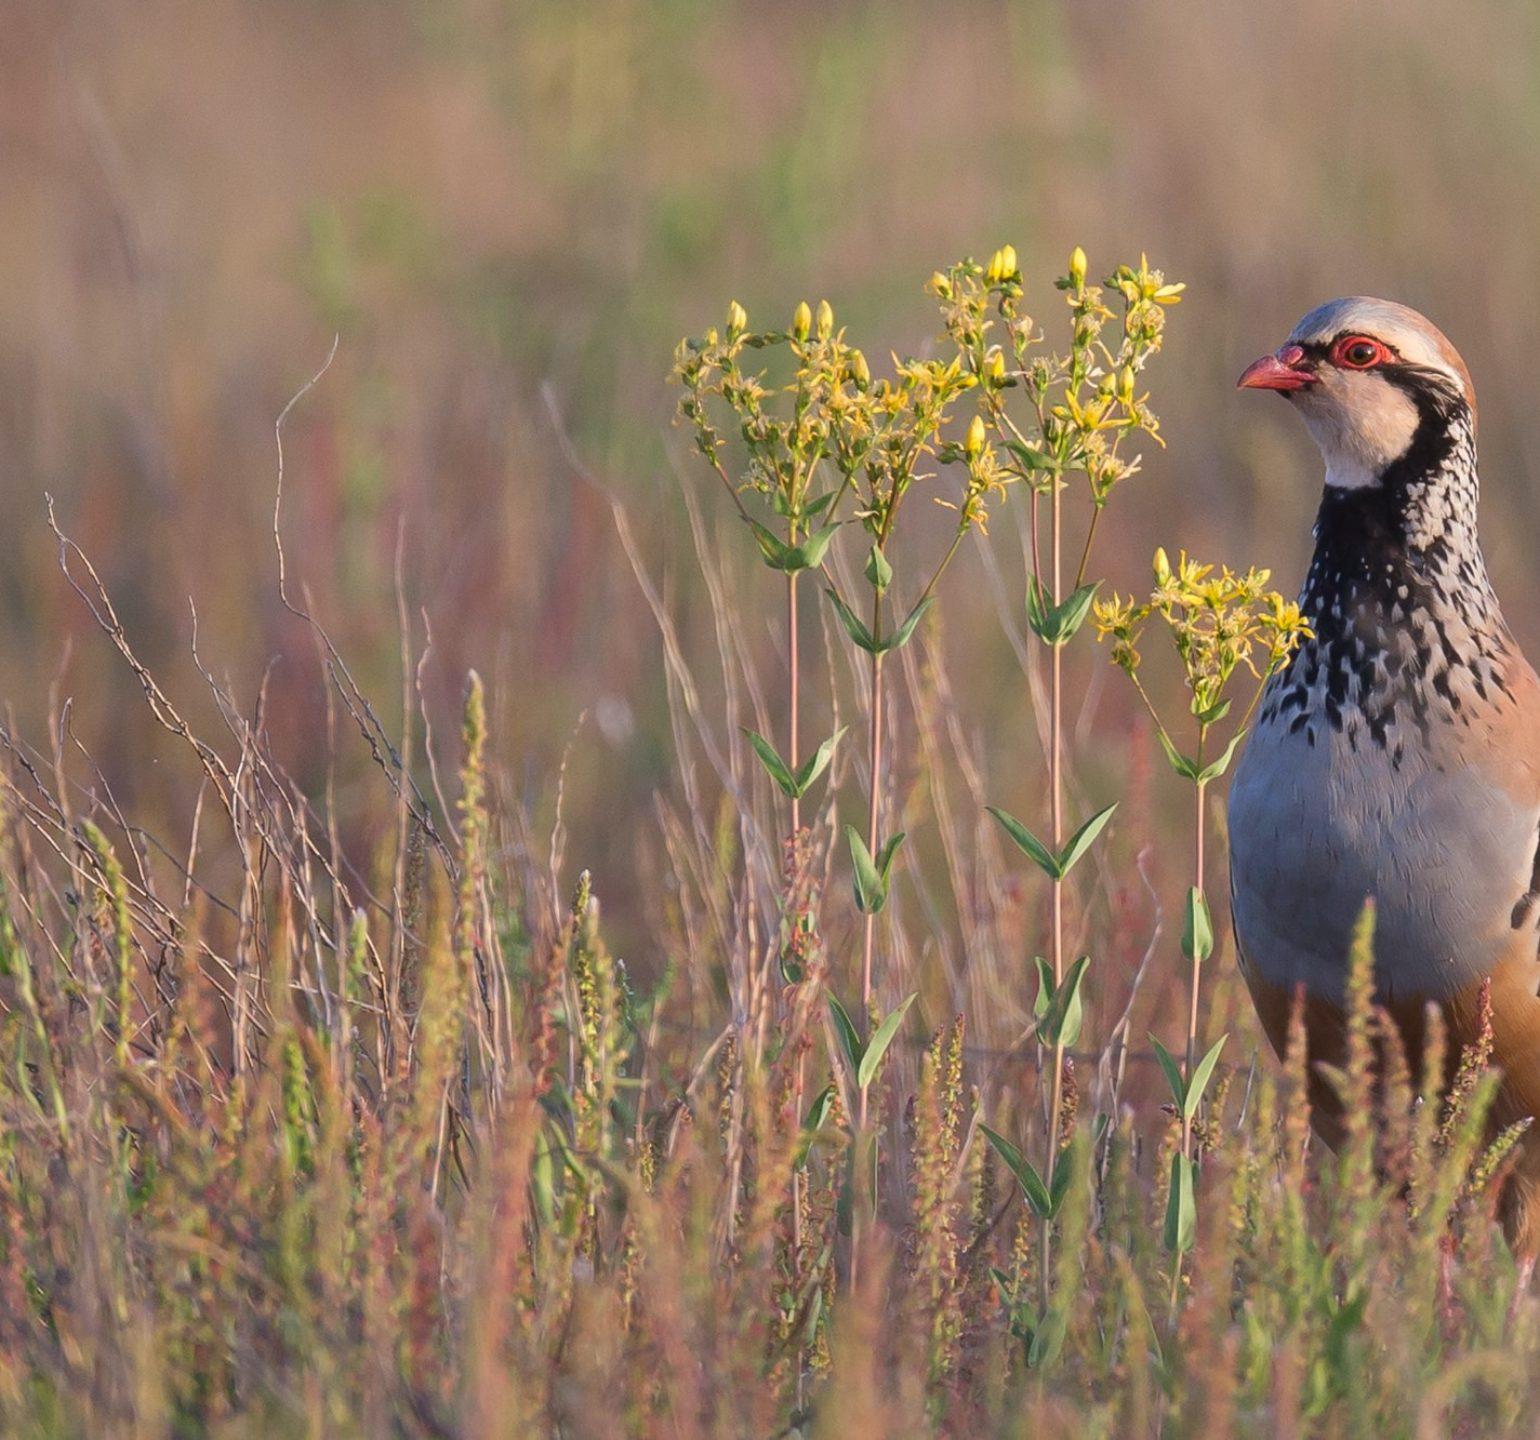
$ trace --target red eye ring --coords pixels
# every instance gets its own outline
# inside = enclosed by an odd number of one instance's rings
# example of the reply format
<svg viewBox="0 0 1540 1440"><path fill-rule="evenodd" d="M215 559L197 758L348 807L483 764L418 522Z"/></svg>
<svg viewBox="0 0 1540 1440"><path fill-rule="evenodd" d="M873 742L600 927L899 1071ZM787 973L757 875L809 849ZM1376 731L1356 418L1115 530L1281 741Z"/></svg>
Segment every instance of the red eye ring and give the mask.
<svg viewBox="0 0 1540 1440"><path fill-rule="evenodd" d="M1386 346L1370 337L1358 335L1347 335L1338 340L1333 348L1331 356L1332 362L1341 368L1356 370L1367 370L1382 364L1391 359L1391 353Z"/></svg>

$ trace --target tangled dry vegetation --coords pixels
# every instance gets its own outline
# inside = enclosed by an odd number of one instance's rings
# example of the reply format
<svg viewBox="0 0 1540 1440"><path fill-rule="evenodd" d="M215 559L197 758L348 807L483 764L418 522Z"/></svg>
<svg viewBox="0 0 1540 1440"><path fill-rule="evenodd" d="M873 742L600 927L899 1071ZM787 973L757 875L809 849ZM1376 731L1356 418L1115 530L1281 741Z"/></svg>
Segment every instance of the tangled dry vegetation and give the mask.
<svg viewBox="0 0 1540 1440"><path fill-rule="evenodd" d="M1149 602L1108 600L1096 620L1133 677L1143 625L1166 625L1185 686L1182 721L1158 722L1167 758L1197 804L1153 828L1155 860L1110 804L1080 815L1069 700L1107 660L1089 642L1095 529L1157 426L1142 384L1180 290L1141 262L1092 285L1078 251L1059 283L1069 341L1026 315L1013 251L937 273L944 349L878 380L826 308L799 307L786 331L756 331L735 305L724 330L680 349L685 417L770 571L786 627L767 666L708 547L701 557L719 605L722 714L711 714L639 554L631 556L660 625L675 711L679 788L658 800L648 966L612 955L592 878L529 824L487 751L498 724L472 674L458 748L383 723L317 622L333 747L363 743L378 761L377 795L307 794L287 776L263 722L197 660L226 732L200 737L137 653L88 557L59 534L61 564L203 786L188 840L147 835L59 724L41 751L6 729L0 880L0 1431L11 1436L1402 1435L1503 1434L1535 1413L1537 1318L1489 1216L1509 1137L1487 1133L1493 1079L1478 1049L1446 1093L1438 1043L1414 1075L1370 999L1371 915L1356 946L1342 1153L1311 1143L1300 1036L1281 1065L1261 1054L1221 963L1205 891L1204 802L1244 731L1226 689L1259 685L1302 626L1261 575L1158 562ZM1042 731L1041 823L989 815L945 679L943 574L962 541L1005 504L1025 511L1027 688ZM1155 932L1129 941L1123 895L1165 857L1183 877L1181 956ZM1186 1025L1152 1062L1139 986L1158 967L1180 972ZM928 490L954 508L935 555L894 540L907 496ZM348 809L390 816L371 852L344 843ZM1004 1017L1017 1031L1008 1047L973 1043ZM811 746L798 733L800 712L830 721Z"/></svg>

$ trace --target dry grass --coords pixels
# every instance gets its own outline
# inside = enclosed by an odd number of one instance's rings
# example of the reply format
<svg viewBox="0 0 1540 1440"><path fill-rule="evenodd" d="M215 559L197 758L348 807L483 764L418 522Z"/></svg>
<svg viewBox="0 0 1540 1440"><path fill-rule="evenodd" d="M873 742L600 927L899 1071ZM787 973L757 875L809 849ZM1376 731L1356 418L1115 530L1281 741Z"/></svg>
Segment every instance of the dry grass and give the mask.
<svg viewBox="0 0 1540 1440"><path fill-rule="evenodd" d="M966 963L943 964L941 902L916 864L901 873L914 908L888 916L879 990L923 996L873 1089L872 1126L852 1149L852 1091L822 1001L831 966L851 974L859 919L830 875L834 805L821 805L795 846L778 847L768 787L740 740L702 707L682 659L672 667L683 799L655 819L662 849L650 918L667 967L647 984L612 955L589 874L559 893L560 843L535 845L485 752L490 720L473 674L456 758L422 795L334 654L327 710L369 740L394 828L361 860L340 845L337 797L304 795L277 762L259 713L248 721L216 680L205 681L228 723L219 741L198 738L138 658L85 556L61 539L62 561L201 786L192 842L158 843L97 788L72 782L80 757L37 755L7 733L0 980L0 1428L10 1435L767 1435L1500 1434L1533 1413L1540 1316L1529 1299L1509 1312L1515 1271L1491 1220L1493 1154L1479 1164L1491 1083L1477 1054L1446 1102L1435 1045L1425 1078L1398 1069L1377 1100L1369 1068L1368 944L1359 947L1357 1042L1341 1080L1357 1124L1339 1158L1310 1145L1299 1050L1280 1068L1248 1042L1216 1077L1198 1138L1204 1152L1198 1237L1173 1288L1162 1188L1182 1126L1140 1094L1141 1044L1115 1018L1138 997L1104 984L1085 1030L1098 1044L1071 1057L1048 1309L1039 1310L1036 1226L980 1122L1039 1151L1044 1121L1022 1024L1021 910L988 831L958 819L945 797L969 772L946 712L942 645L929 643L908 667L900 731L938 762L931 778L954 913L968 915ZM1112 879L1113 913L1077 907L1074 923L1102 954L1128 945ZM724 596L725 691L757 706ZM857 1283L849 1284L851 1211L870 1204ZM785 984L780 967L793 936L802 978ZM1106 873L1136 867L1123 836ZM1215 1027L1236 997L1222 985Z"/></svg>

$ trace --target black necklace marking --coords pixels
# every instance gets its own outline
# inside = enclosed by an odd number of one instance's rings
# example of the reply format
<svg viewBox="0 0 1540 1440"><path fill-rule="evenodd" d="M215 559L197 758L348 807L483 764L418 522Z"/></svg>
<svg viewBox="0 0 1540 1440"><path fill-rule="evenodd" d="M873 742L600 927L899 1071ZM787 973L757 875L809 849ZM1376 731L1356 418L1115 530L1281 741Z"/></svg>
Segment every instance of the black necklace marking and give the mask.
<svg viewBox="0 0 1540 1440"><path fill-rule="evenodd" d="M1387 752L1398 768L1404 756L1403 729L1412 727L1425 739L1436 721L1472 724L1472 700L1511 704L1510 673L1515 652L1486 571L1476 531L1478 489L1473 419L1464 395L1437 371L1398 362L1380 372L1414 401L1419 417L1411 444L1374 485L1349 490L1326 486L1315 525L1316 549L1299 601L1315 633L1267 685L1258 726L1283 725L1315 745L1318 725L1343 734L1354 751L1363 743Z"/></svg>

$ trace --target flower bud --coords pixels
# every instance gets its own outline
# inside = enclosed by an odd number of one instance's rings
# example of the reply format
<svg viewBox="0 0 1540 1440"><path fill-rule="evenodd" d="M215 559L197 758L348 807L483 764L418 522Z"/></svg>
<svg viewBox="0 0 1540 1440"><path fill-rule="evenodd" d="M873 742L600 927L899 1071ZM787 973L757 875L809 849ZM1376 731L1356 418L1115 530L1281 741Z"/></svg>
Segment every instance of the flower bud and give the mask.
<svg viewBox="0 0 1540 1440"><path fill-rule="evenodd" d="M1154 553L1153 567L1156 580L1158 584L1163 585L1168 582L1171 576L1171 571L1167 555L1163 547L1158 547Z"/></svg>
<svg viewBox="0 0 1540 1440"><path fill-rule="evenodd" d="M986 382L992 387L998 388L1004 385L1006 378L1006 367L1003 352L997 349L993 351L985 362L984 373Z"/></svg>
<svg viewBox="0 0 1540 1440"><path fill-rule="evenodd" d="M860 390L865 391L870 384L871 378L869 367L863 353L859 350L851 350L849 358L849 372L851 378Z"/></svg>
<svg viewBox="0 0 1540 1440"><path fill-rule="evenodd" d="M834 315L831 306L827 300L821 300L817 310L816 331L818 339L825 340L831 335L834 325Z"/></svg>
<svg viewBox="0 0 1540 1440"><path fill-rule="evenodd" d="M1002 248L993 253L989 261L986 270L986 280L991 286L1001 283L1009 272L1006 262L1006 250Z"/></svg>
<svg viewBox="0 0 1540 1440"><path fill-rule="evenodd" d="M1069 278L1073 288L1078 289L1084 285L1087 273L1088 262L1084 250L1078 245L1072 250L1069 261Z"/></svg>
<svg viewBox="0 0 1540 1440"><path fill-rule="evenodd" d="M804 300L797 307L793 316L791 329L795 338L800 341L807 339L812 323L812 316L810 308Z"/></svg>
<svg viewBox="0 0 1540 1440"><path fill-rule="evenodd" d="M952 284L948 277L940 270L933 272L928 283L927 288L934 294L943 299L950 299L952 295Z"/></svg>
<svg viewBox="0 0 1540 1440"><path fill-rule="evenodd" d="M1132 405L1134 398L1135 375L1132 366L1126 364L1119 373L1117 384L1117 392L1119 400L1125 405Z"/></svg>
<svg viewBox="0 0 1540 1440"><path fill-rule="evenodd" d="M985 423L982 416L975 415L970 424L964 442L964 456L970 461L976 459L983 449L986 437Z"/></svg>
<svg viewBox="0 0 1540 1440"><path fill-rule="evenodd" d="M1013 245L1007 244L1000 249L999 254L1002 263L1003 271L1002 279L1009 279L1018 273L1018 257Z"/></svg>
<svg viewBox="0 0 1540 1440"><path fill-rule="evenodd" d="M735 300L729 304L727 315L727 330L729 337L733 338L742 333L747 327L747 314L741 305Z"/></svg>

